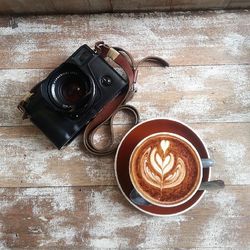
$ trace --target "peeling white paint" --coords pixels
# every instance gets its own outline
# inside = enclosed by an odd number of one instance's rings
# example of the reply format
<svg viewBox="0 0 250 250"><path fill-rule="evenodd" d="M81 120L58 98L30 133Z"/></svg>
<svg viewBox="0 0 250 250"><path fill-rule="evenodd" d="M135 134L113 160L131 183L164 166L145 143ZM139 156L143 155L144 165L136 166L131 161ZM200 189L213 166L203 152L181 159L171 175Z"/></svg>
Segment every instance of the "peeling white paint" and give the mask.
<svg viewBox="0 0 250 250"><path fill-rule="evenodd" d="M40 22L36 20L27 22L26 18L15 18L15 21L18 26L14 29L10 26L4 27L0 27L0 35L3 36L15 35L19 34L22 35L26 35L32 33L52 33L61 32L63 29L62 25L47 24L44 22Z"/></svg>
<svg viewBox="0 0 250 250"><path fill-rule="evenodd" d="M57 245L55 244L59 241L61 241L66 245L71 245L75 242L75 238L78 233L76 226L68 225L67 216L55 216L50 219L46 218L47 216L51 216L55 214L59 214L62 212L66 213L70 213L75 212L75 199L73 191L72 192L67 189L63 188L58 189L54 188L26 188L21 191L17 191L15 198L11 201L8 196L1 196L0 205L0 210L2 215L6 214L15 207L20 207L20 210L24 205L32 204L32 217L27 217L28 221L37 217L43 222L43 226L40 226L40 224L32 224L26 228L32 234L37 234L46 233L46 240L43 240L43 236L39 242L40 246L45 246L51 244ZM50 208L44 206L45 202L49 202ZM48 213L45 218L44 211L48 208ZM7 189L2 189L6 193Z"/></svg>
<svg viewBox="0 0 250 250"><path fill-rule="evenodd" d="M193 218L192 217L188 217L184 215L179 215L175 217L166 218L152 217L147 218L145 225L146 229L145 229L143 241L138 246L139 249L149 249L157 243L157 247L161 248L167 244L169 246L173 246L175 242L179 242L180 236L178 233L181 227L181 225L185 224L185 222L189 220L190 222Z"/></svg>
<svg viewBox="0 0 250 250"><path fill-rule="evenodd" d="M75 158L80 158L82 157L84 153L82 151L78 150L73 150L71 151L66 153L62 155L61 160L68 161L69 161Z"/></svg>
<svg viewBox="0 0 250 250"><path fill-rule="evenodd" d="M200 126L200 124L196 125L195 126L195 131L203 140L203 138L207 138L209 139L215 135L216 131L216 129L212 126L208 126L210 125L203 127L204 126ZM192 127L192 124L189 125Z"/></svg>
<svg viewBox="0 0 250 250"><path fill-rule="evenodd" d="M72 193L66 192L60 192L55 196L54 197L54 201L53 199L52 205L56 211L64 211L66 210L71 211L75 211L75 199Z"/></svg>
<svg viewBox="0 0 250 250"><path fill-rule="evenodd" d="M241 35L237 33L230 33L226 35L225 36L223 39L223 44L225 48L226 51L230 53L234 56L240 56L242 52L243 48L243 46L247 46L250 50L250 40L249 38L247 42L247 37L243 35Z"/></svg>
<svg viewBox="0 0 250 250"><path fill-rule="evenodd" d="M215 147L220 155L221 155L223 160L224 166L222 166L225 170L226 178L230 180L230 184L234 184L236 185L238 184L245 185L249 184L250 176L248 156L247 155L248 150L245 143L237 140L227 139L216 139L218 140L211 141L211 146Z"/></svg>
<svg viewBox="0 0 250 250"><path fill-rule="evenodd" d="M66 17L64 25L50 24L54 17L26 18L17 18L18 27L14 30L10 27L0 27L0 34L3 41L2 46L6 46L14 55L7 66L17 65L21 67L35 59L37 53L42 52L45 56L52 52L65 58L79 46L86 42L92 46L97 39L104 39L110 44L118 45L134 52L139 57L152 53L174 61L187 63L186 56L189 49L199 52L213 50L226 58L217 58L218 62L234 62L233 57L244 58L250 43L247 34L237 30L246 17L243 12L239 14L224 12L214 12L218 14L211 17L183 13L175 16L171 13L99 15ZM139 86L139 95L152 90L152 83L156 93L169 90L181 93L182 97L175 102L169 102L168 109L150 101L142 109L143 119L161 116L171 117L194 121L250 121L249 104L250 97L249 82L249 68L245 66L208 66L203 68L191 67L163 69L147 69L154 74L148 76L146 82ZM89 229L90 240L89 246L93 248L101 247L124 248L130 243L129 232L136 232L138 248L150 248L155 244L159 248L181 242L184 236L179 234L181 229L191 224L196 225L196 213L192 218L189 214L170 218L154 218L143 215L128 205L121 204L112 198L111 188L104 187L102 192L91 190L87 197L86 204L89 224L84 224L82 230ZM17 139L16 137L6 139L1 136L0 171L2 179L17 182L22 178L27 184L58 186L75 184L70 171L55 172L48 162L53 161L54 166L59 166L63 162L76 158L86 163L87 178L100 178L100 168L93 169L97 159L90 159L77 149L78 145L74 144L65 151L61 152L51 148L49 143L41 136L33 138L26 136ZM30 221L34 217L39 219L47 231L49 239L39 241L40 246L55 245L62 241L64 245L74 245L80 229L69 223L67 216L61 216L62 212L74 214L77 208L74 194L63 189L43 188L41 189L26 189L12 200L7 200L2 194L0 203L0 210L3 215L14 207L30 202L32 206L32 217L26 217ZM237 248L241 222L233 220L241 212L236 195L224 190L219 193L211 194L204 204L213 203L214 211L194 238L198 242L191 242L190 245L200 247L221 247L224 242L223 247ZM217 149L225 164L225 174L232 184L249 184L248 152L247 143L223 138L214 141L211 145ZM1 96L7 96L10 92L9 83L19 79L19 83L24 86L29 75L29 71L8 71L0 81ZM225 85L215 88L217 96L225 94L225 104L222 108L221 117L214 116L217 107L220 103L206 94L213 91L213 80ZM13 112L17 99L11 99L2 124L13 125ZM48 219L44 212L43 195L48 196L54 218ZM42 228L32 226L28 229L33 233L41 233ZM213 133L213 130L201 129L201 134ZM140 108L141 102L138 98L133 103ZM5 243L0 240L0 249L6 249ZM12 43L6 43L8 36L13 36ZM13 93L19 95L19 91L13 88ZM103 160L100 164L113 164ZM3 194L5 189L0 189L0 193ZM235 229L229 231L228 226ZM0 239L2 229L0 224ZM102 33L105 25L106 32ZM200 62L206 61L202 57ZM47 44L43 43L45 37ZM61 37L56 36L59 32Z"/></svg>
<svg viewBox="0 0 250 250"><path fill-rule="evenodd" d="M32 205L33 205L32 210L34 216L38 216L41 220L45 221L48 220L44 217L43 210L44 210L42 202L42 197L40 200L40 197L45 196L50 196L53 198L50 202L53 211L58 212L75 211L75 200L73 192L64 192L64 187L60 190L56 189L44 188L40 190L40 189L33 188L23 189L22 194L24 196L38 198L38 200L34 199Z"/></svg>
<svg viewBox="0 0 250 250"><path fill-rule="evenodd" d="M244 107L248 108L248 114L250 114L250 86L249 82L250 76L250 69L248 68L240 68L234 67L236 68L233 68L231 73L228 76L229 82L230 80L233 84L233 89L235 96L234 101ZM250 51L250 47L249 45L249 49Z"/></svg>
<svg viewBox="0 0 250 250"><path fill-rule="evenodd" d="M65 220L66 219L58 217L60 218L55 218L50 221L49 226L51 228L49 234L50 232L51 238L52 238L54 242L56 242L60 240L64 241L66 245L71 245L74 243L76 235L78 233L76 228L73 227L75 226L65 225Z"/></svg>
<svg viewBox="0 0 250 250"><path fill-rule="evenodd" d="M15 61L15 63L28 63L32 56L30 52L33 51L39 51L38 45L38 41L36 39L32 38L28 38L27 40L21 41L16 44L11 48L13 55L11 59Z"/></svg>
<svg viewBox="0 0 250 250"><path fill-rule="evenodd" d="M211 202L215 205L214 215L207 217L208 221L205 222L203 227L201 230L199 237L196 238L196 245L200 247L222 247L221 242L231 242L229 244L225 243L223 245L223 247L228 247L234 249L238 248L240 243L238 241L241 229L240 222L236 219L241 212L242 208L238 205L237 198L233 193L225 189L220 191L212 193L214 194L209 196L212 198L207 202ZM222 223L221 218L226 218L228 223ZM235 229L229 231L229 227Z"/></svg>
<svg viewBox="0 0 250 250"><path fill-rule="evenodd" d="M0 203L0 209L2 213L6 213L7 211L15 206L17 206L23 202L25 203L30 198L32 202L32 212L34 216L38 216L39 220L48 221L44 216L43 212L44 210L44 206L43 202L44 200L43 196L51 197L52 198L50 202L52 210L55 212L59 212L66 211L70 212L75 211L75 200L74 193L68 191L64 193L64 188L59 189L47 188L26 188L21 190L21 194L16 196L14 200L10 201L7 197L2 196ZM2 190L6 193L7 188ZM27 219L31 219L29 216Z"/></svg>
<svg viewBox="0 0 250 250"><path fill-rule="evenodd" d="M1 237L2 233L0 231L0 250L7 250L12 249L7 247L6 246L5 241L4 243L1 239L2 235Z"/></svg>
<svg viewBox="0 0 250 250"><path fill-rule="evenodd" d="M33 234L37 234L42 233L42 229L38 227L34 226L30 226L32 227L28 227L28 232Z"/></svg>
<svg viewBox="0 0 250 250"><path fill-rule="evenodd" d="M10 182L22 186L34 185L39 186L62 186L81 185L81 183L100 183L105 177L108 184L113 177L113 172L107 172L112 169L113 160L109 157L107 157L98 162L95 157L89 155L82 149L81 138L77 138L63 150L57 150L41 132L35 131L31 127L24 130L26 132L20 131L17 139L14 131L14 135L9 137L10 136L2 135L0 142L0 155L1 159L0 166L0 171L2 179L6 183ZM32 131L29 133L29 129ZM77 179L75 178L77 174Z"/></svg>
<svg viewBox="0 0 250 250"><path fill-rule="evenodd" d="M130 103L140 109L143 119L148 119L157 116L164 116L182 119L193 122L208 121L244 122L250 120L250 88L248 82L250 75L250 71L248 66L230 65L225 66L180 67L164 69L154 68L141 69L141 77L137 85L138 91ZM42 79L46 76L48 72L19 70L12 75L15 70L3 70L4 76L0 81L0 85L1 95L5 97L10 96L8 100L2 102L3 110L1 117L1 125L5 126L7 125L30 124L30 122L21 120L21 115L17 112L16 105L23 95L31 86L29 75L34 74L37 79ZM115 120L115 123L124 123L125 114L119 114ZM143 98L144 95L148 97L152 92L153 89L155 96L149 99ZM15 88L16 82L21 86ZM24 83L27 77L27 85ZM15 95L21 95L18 99ZM39 78L35 75L39 74ZM15 118L19 114L18 119ZM20 72L20 79L18 75ZM96 140L102 139L101 137Z"/></svg>
<svg viewBox="0 0 250 250"><path fill-rule="evenodd" d="M243 222L242 217L246 208L239 205L244 201L238 199L233 189L225 189L221 191L208 193L205 196L201 204L188 213L178 216L167 218L154 217L145 215L138 211L123 200L124 202L119 202L121 194L112 187L103 187L103 189L99 188L90 188L84 193L80 204L84 207L73 206L69 210L66 205L63 215L61 208L57 206L58 196L60 197L62 204L64 196L60 193L74 197L71 188L31 188L16 192L16 198L13 204L9 203L8 209L4 210L0 207L1 211L4 215L10 211L13 207L24 206L31 203L33 208L36 206L40 208L40 214L34 213L28 218L33 219L27 226L27 230L33 235L38 234L42 235L46 233L46 239L42 237L38 237L38 243L40 247L67 246L73 246L76 242L84 248L126 248L131 247L141 249L149 249L153 245L158 249L174 246L182 247L182 241L184 241L187 247L222 247L230 247L237 248L241 231L240 228ZM81 225L72 223L75 219L75 215L80 213L80 209L84 209L84 218L81 217L78 219L84 223ZM191 227L193 231L186 236L193 239L189 242L187 238L183 240L183 234ZM211 212L206 212L209 207ZM45 211L47 212L46 217L44 217ZM39 221L33 220L38 217ZM242 244L246 244L245 240Z"/></svg>
<svg viewBox="0 0 250 250"><path fill-rule="evenodd" d="M46 217L42 216L41 216L38 218L44 222L47 222L48 220Z"/></svg>
<svg viewBox="0 0 250 250"><path fill-rule="evenodd" d="M48 70L26 69L9 69L5 70L0 70L1 77L0 80L0 96L6 97L13 98L13 96L17 96L20 95L20 101L22 97L22 95L26 94L31 88L32 87L47 76L48 72Z"/></svg>
<svg viewBox="0 0 250 250"><path fill-rule="evenodd" d="M161 69L159 68L153 68L142 69L139 77L139 81L137 85L138 91L131 103L140 108L143 119L148 119L157 116L166 116L193 122L210 121L248 121L250 116L250 87L249 82L250 72L249 67L234 65L228 66L212 66L190 67L182 67ZM143 94L148 97L152 97L149 100L142 98ZM153 88L154 96L151 94Z"/></svg>
<svg viewBox="0 0 250 250"><path fill-rule="evenodd" d="M107 248L111 246L115 248L125 248L129 246L129 243L132 239L121 234L122 231L135 231L137 235L138 248L151 248L154 241L159 247L164 245L166 241L170 244L177 241L174 235L180 228L182 223L193 219L192 217L187 217L184 215L168 218L159 218L147 216L131 207L127 207L111 199L110 194L110 189L106 189L101 192L93 192L89 195L90 205L89 210L90 220L92 216L98 219L96 223L92 225L89 231L90 235L90 246L97 249L102 244L102 248ZM121 216L126 211L127 216Z"/></svg>
<svg viewBox="0 0 250 250"><path fill-rule="evenodd" d="M204 116L214 109L214 104L208 97L204 95L199 95L201 96L189 97L184 97L178 102L171 107L169 111L169 114L173 116L180 115L192 115L196 120L199 119L199 116Z"/></svg>
<svg viewBox="0 0 250 250"><path fill-rule="evenodd" d="M2 148L0 155L2 155L2 161L0 164L0 168L2 176L5 175L5 179L11 179L16 175L20 176L19 178L23 178L25 183L32 183L35 181L37 185L67 186L71 184L70 181L70 172L66 174L55 172L49 167L51 166L50 161L53 161L54 167L62 161L70 160L73 157L84 157L81 151L77 150L69 147L67 151L59 151L54 148L47 149L46 143L41 143L41 141L47 139L41 135L43 139L39 141L39 137L25 137L17 139L15 138L3 139L2 137L0 144ZM54 162L52 159L56 159ZM19 168L16 167L18 164ZM65 159L63 157L66 155ZM13 166L13 161L15 163Z"/></svg>
<svg viewBox="0 0 250 250"><path fill-rule="evenodd" d="M40 247L48 245L52 245L57 246L60 241L60 245L63 241L63 245L66 246L74 245L78 232L75 226L67 225L67 220L63 217L58 216L49 221L47 225L48 233L49 234L47 239L45 240L39 240L39 245Z"/></svg>
<svg viewBox="0 0 250 250"><path fill-rule="evenodd" d="M118 243L120 242L113 240L115 239L107 238L97 238L93 240L91 240L90 245L91 248L96 249L118 249L122 243Z"/></svg>
<svg viewBox="0 0 250 250"><path fill-rule="evenodd" d="M94 218L99 218L96 223L92 225L89 231L90 237L90 247L96 248L100 246L100 238L102 243L106 243L108 245L103 245L103 248L107 248L111 245L115 248L122 247L126 247L126 243L124 237L117 233L119 230L132 228L136 227L140 228L142 222L139 216L136 215L136 213L130 215L124 218L123 216L119 218L119 215L124 212L124 208L122 204L115 202L110 199L109 189L102 192L96 192L92 191L89 195L90 204L89 205L89 215Z"/></svg>
<svg viewBox="0 0 250 250"><path fill-rule="evenodd" d="M249 47L250 42L246 39L246 34L242 31L236 28L236 23L242 24L246 18L246 14L243 12L239 14L226 12L209 15L196 15L178 12L178 15L166 13L119 14L115 15L108 14L84 16L75 15L73 19L71 16L65 16L63 24L58 24L53 17L25 18L16 18L17 28L13 29L10 27L0 27L0 35L4 38L11 35L18 39L13 39L13 44L7 44L12 50L16 57L16 62L14 56L10 63L26 63L34 56L34 52L42 52L49 53L56 50L62 56L71 53L81 45L87 43L92 46L97 40L104 40L108 43L117 45L126 48L131 51L135 51L140 58L148 53L153 53L171 60L177 60L181 63L181 58L187 56L187 51L191 50L194 54L204 50L205 54L210 49L217 51L219 55L227 56L228 52L232 61L232 56L240 56L244 57L245 53L244 49ZM44 36L47 40L46 47L44 44ZM202 58L204 65L206 59ZM200 56L195 55L195 59ZM208 56L204 57L211 60Z"/></svg>

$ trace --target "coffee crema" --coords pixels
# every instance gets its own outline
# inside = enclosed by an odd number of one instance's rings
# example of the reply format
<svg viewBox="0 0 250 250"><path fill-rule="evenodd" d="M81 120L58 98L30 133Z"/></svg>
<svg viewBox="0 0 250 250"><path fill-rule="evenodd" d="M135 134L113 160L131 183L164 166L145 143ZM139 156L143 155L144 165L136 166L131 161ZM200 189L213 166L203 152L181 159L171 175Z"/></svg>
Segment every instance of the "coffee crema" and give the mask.
<svg viewBox="0 0 250 250"><path fill-rule="evenodd" d="M173 206L183 201L192 194L199 184L201 172L200 169L200 161L191 145L183 138L170 133L159 133L150 136L137 145L130 158L130 177L133 184L136 189L141 195L143 197L153 204L167 206Z"/></svg>

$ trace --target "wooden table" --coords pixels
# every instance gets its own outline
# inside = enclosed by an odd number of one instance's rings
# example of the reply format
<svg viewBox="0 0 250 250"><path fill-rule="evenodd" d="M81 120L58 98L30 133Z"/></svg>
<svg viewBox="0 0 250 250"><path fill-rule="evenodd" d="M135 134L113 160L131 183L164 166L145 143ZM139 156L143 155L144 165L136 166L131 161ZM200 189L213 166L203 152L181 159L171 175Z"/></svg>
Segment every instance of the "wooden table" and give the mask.
<svg viewBox="0 0 250 250"><path fill-rule="evenodd" d="M207 248L216 249L230 247L234 249L249 249L250 245L250 165L250 37L250 11L210 12L189 13L111 14L76 16L1 17L0 21L0 155L0 249L11 248L89 249L118 248L124 249L149 248L160 249L175 248ZM114 156L99 158L88 154L82 150L81 140L78 138L64 150L58 151L43 134L28 121L23 121L16 105L25 93L36 83L42 79L81 45L86 43L92 46L96 40L102 40L111 45L121 46L131 52L137 60L151 54L165 57L172 66L165 69L146 65L140 69L137 93L131 103L139 109L142 120L161 116L175 118L187 123L194 128L207 144L210 153L216 164L212 171L212 179L223 179L227 186L223 191L208 192L197 206L185 214L169 218L150 217L138 211L127 202L118 189L114 176L113 166ZM115 128L120 138L129 126L129 119L121 113L115 120ZM109 138L100 130L96 140L104 142Z"/></svg>

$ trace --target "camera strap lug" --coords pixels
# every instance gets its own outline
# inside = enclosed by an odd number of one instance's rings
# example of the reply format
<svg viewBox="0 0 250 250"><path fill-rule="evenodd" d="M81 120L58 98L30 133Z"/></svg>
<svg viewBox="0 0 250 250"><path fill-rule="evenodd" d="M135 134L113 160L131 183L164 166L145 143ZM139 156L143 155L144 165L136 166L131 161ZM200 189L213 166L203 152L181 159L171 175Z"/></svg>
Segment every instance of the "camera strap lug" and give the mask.
<svg viewBox="0 0 250 250"><path fill-rule="evenodd" d="M104 107L96 116L86 127L83 134L83 142L87 150L91 153L97 155L107 155L112 153L116 151L117 146L114 142L113 123L114 116L120 111L124 111L128 112L133 115L134 119L134 125L139 123L139 114L136 108L130 105L125 105L125 103L131 99L133 95L137 90L135 86L137 80L138 72L138 68L142 63L147 62L152 62L156 63L161 66L165 67L169 65L165 60L159 57L149 56L151 57L146 57L139 61L136 65L134 60L130 53L119 47L110 47L102 41L95 43L95 50L100 56L104 58L108 57L111 59L123 69L127 75L128 83L128 88L122 93L116 97L107 104ZM94 141L94 135L99 128L106 123L110 124L109 125L110 133L110 143L106 147L101 149L95 146Z"/></svg>
<svg viewBox="0 0 250 250"><path fill-rule="evenodd" d="M28 102L29 98L35 93L29 92L23 97L23 98L20 102L17 107L23 114L22 118L23 120L28 118L28 116L24 106L26 106L24 105Z"/></svg>

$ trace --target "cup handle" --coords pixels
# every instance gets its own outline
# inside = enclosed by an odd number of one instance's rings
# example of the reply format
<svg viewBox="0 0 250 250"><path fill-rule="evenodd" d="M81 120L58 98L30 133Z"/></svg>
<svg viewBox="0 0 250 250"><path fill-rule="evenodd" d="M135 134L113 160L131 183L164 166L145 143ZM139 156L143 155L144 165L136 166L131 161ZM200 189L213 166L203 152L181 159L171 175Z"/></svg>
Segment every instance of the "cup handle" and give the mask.
<svg viewBox="0 0 250 250"><path fill-rule="evenodd" d="M212 181L202 182L199 188L199 190L205 190L209 191L212 190L210 191L214 190L223 189L225 186L225 184L223 180L214 180Z"/></svg>
<svg viewBox="0 0 250 250"><path fill-rule="evenodd" d="M214 164L214 160L207 158L202 158L201 160L203 168L208 168L213 166Z"/></svg>
<svg viewBox="0 0 250 250"><path fill-rule="evenodd" d="M132 202L137 205L141 206L142 205L148 206L151 205L149 202L142 198L138 192L134 189L130 192L129 196Z"/></svg>
<svg viewBox="0 0 250 250"><path fill-rule="evenodd" d="M220 180L214 180L212 181L202 182L199 188L199 190L205 191L203 190L212 191L222 189L226 186L225 185L224 181ZM131 201L135 204L140 206L142 205L147 206L151 205L150 203L140 196L140 194L134 189L130 192L129 196Z"/></svg>
<svg viewBox="0 0 250 250"><path fill-rule="evenodd" d="M224 185L224 181L220 180L216 180L212 181L202 182L199 188L199 190L216 190L224 188L225 184ZM131 201L135 204L141 206L141 205L145 205L146 206L151 205L150 203L140 196L140 195L134 188L129 195ZM201 158L203 168L208 168L213 166L214 164L214 160L207 158L203 158L202 160Z"/></svg>

